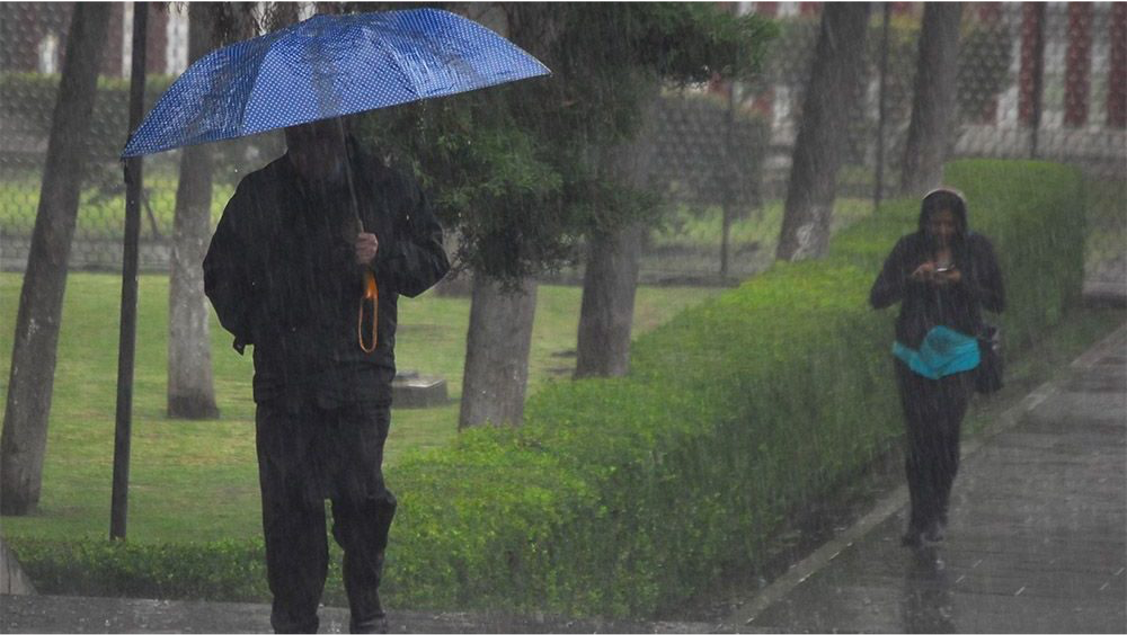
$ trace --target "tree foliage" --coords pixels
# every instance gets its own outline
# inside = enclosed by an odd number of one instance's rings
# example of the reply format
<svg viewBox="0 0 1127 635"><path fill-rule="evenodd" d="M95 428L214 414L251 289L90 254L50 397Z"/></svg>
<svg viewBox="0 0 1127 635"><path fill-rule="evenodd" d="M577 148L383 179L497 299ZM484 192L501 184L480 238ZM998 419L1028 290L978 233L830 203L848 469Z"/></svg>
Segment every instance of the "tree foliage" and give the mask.
<svg viewBox="0 0 1127 635"><path fill-rule="evenodd" d="M593 230L608 231L652 214L659 208L655 196L624 187L600 171L601 150L633 137L638 132L643 101L664 82L683 86L721 76L737 78L756 72L774 25L754 15L735 17L705 3L513 3L501 5L509 24L509 38L542 60L553 71L553 75L437 101L372 112L361 117L361 136L379 145L391 159L408 164L432 193L440 216L462 238L455 258L458 265L507 283L573 262L579 238Z"/></svg>

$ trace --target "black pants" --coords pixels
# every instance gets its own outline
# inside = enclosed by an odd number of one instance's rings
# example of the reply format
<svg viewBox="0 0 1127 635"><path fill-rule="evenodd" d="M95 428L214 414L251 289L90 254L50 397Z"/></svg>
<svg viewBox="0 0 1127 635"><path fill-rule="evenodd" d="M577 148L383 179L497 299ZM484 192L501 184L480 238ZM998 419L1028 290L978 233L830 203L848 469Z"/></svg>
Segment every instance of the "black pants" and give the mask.
<svg viewBox="0 0 1127 635"><path fill-rule="evenodd" d="M950 493L958 470L960 451L960 430L973 390L973 372L965 372L932 380L913 373L903 362L896 360L896 371L900 396L905 419L907 447L906 469L911 501L910 531L924 531L934 522L946 523Z"/></svg>
<svg viewBox="0 0 1127 635"><path fill-rule="evenodd" d="M268 580L273 597L271 623L277 633L316 632L319 624L317 612L327 573L328 553L324 499L332 500L333 536L344 551L343 576L351 611L350 626L353 632L365 632L384 616L378 594L388 533L396 508L395 498L386 488L381 471L383 450L390 423L390 406L382 404L350 404L326 410L311 400L297 408L259 403L256 420L257 442Z"/></svg>

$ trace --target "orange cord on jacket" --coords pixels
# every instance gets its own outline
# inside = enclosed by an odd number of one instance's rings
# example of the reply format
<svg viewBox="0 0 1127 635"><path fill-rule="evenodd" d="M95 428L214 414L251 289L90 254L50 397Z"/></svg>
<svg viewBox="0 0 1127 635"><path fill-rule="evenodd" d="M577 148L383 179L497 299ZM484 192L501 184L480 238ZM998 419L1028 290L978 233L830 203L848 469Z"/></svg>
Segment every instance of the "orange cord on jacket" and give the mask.
<svg viewBox="0 0 1127 635"><path fill-rule="evenodd" d="M374 273L368 270L365 274L365 286L363 296L360 301L358 316L358 339L360 347L365 353L371 353L376 349L378 342L377 331L378 319L378 288ZM372 304L372 310L371 343L370 347L365 345L364 339L363 316L365 302L370 300Z"/></svg>

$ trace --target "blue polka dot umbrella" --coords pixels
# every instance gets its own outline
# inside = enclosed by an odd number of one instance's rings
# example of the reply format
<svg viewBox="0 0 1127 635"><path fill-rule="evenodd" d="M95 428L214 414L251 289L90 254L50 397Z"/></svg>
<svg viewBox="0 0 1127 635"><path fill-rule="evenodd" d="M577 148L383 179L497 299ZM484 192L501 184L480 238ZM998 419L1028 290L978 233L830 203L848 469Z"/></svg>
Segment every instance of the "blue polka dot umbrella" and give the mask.
<svg viewBox="0 0 1127 635"><path fill-rule="evenodd" d="M318 15L279 31L217 49L190 66L163 95L130 138L122 154L123 158L155 153L189 145L240 137L328 118L464 92L551 73L541 62L489 29L455 14L431 8L343 15Z"/></svg>

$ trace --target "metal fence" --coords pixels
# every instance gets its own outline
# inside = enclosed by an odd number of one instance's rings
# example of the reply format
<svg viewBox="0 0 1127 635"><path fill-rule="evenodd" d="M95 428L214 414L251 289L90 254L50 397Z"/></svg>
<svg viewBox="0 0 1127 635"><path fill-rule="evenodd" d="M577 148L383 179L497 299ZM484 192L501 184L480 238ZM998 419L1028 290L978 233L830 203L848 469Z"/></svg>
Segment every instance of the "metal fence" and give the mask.
<svg viewBox="0 0 1127 635"><path fill-rule="evenodd" d="M951 157L1037 158L1076 164L1089 176L1093 231L1089 254L1090 264L1122 255L1127 205L1127 3L1048 3L965 3L961 31L958 82L958 120L951 132ZM697 87L669 98L656 132L661 164L681 174L668 196L673 212L666 223L651 233L642 265L642 280L705 279L719 272L723 216L720 201L702 194L736 178L755 185L731 216L728 273L735 277L748 275L771 262L794 139L801 120L802 100L818 31L821 3L737 3L739 12L755 11L778 20L781 28L759 80L732 88L730 103L726 85ZM71 7L70 3L0 3L0 268L20 271L25 265L36 212L47 139ZM910 115L922 3L892 3L886 39L881 4L875 4L867 40L866 89L850 128L850 153L839 178L839 210L843 220L863 215L876 195L877 156L886 156L882 196L894 193ZM123 217L121 168L115 157L126 137L126 102L132 4L116 4L104 56L87 172L70 264L73 269L119 271ZM148 160L140 266L149 271L167 270L176 182L178 153L172 151ZM149 99L154 99L187 64L187 20L184 2L155 6L150 22ZM239 177L282 152L277 133L221 144L215 177L215 218ZM888 62L881 124L880 62L886 41ZM753 157L733 172L732 156ZM878 151L878 131L883 128L883 153Z"/></svg>

